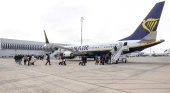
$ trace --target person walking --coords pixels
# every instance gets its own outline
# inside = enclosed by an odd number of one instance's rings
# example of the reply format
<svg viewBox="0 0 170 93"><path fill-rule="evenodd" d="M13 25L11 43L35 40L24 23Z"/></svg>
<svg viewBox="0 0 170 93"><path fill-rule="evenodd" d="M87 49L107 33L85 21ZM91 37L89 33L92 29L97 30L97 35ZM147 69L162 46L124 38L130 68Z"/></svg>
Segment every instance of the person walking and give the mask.
<svg viewBox="0 0 170 93"><path fill-rule="evenodd" d="M51 65L50 60L50 55L48 54L46 54L47 58L46 59L47 61L45 65L47 65L49 62L49 65Z"/></svg>
<svg viewBox="0 0 170 93"><path fill-rule="evenodd" d="M87 58L84 54L82 60L83 64L81 65L85 66L87 62Z"/></svg>
<svg viewBox="0 0 170 93"><path fill-rule="evenodd" d="M24 61L24 65L26 65L26 60L27 62L28 58L26 55L23 57Z"/></svg>

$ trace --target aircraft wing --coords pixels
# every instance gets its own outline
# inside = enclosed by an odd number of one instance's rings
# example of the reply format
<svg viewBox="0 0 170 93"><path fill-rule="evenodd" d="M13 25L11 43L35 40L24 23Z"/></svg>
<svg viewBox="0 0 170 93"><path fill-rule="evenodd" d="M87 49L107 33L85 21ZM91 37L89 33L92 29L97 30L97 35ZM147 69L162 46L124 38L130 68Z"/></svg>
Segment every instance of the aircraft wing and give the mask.
<svg viewBox="0 0 170 93"><path fill-rule="evenodd" d="M77 50L72 49L65 46L71 45L69 44L65 44L53 43L49 43L49 41L46 34L45 30L44 29L45 40L45 44L46 42L45 46L51 46L59 48L72 52L76 54L81 54L83 53Z"/></svg>
<svg viewBox="0 0 170 93"><path fill-rule="evenodd" d="M69 48L58 44L51 43L49 44L45 44L45 46L51 46L63 49L71 52L75 54L82 54L82 52L80 52L80 51Z"/></svg>
<svg viewBox="0 0 170 93"><path fill-rule="evenodd" d="M55 43L55 44L63 46L70 46L74 44L70 44L62 43Z"/></svg>

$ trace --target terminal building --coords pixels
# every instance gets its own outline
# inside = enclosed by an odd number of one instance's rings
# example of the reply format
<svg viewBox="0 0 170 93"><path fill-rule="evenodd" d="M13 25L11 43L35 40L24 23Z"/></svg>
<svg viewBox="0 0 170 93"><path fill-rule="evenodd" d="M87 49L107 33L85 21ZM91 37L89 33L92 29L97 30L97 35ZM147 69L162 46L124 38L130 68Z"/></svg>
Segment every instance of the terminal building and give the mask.
<svg viewBox="0 0 170 93"><path fill-rule="evenodd" d="M44 47L44 44L46 43L42 42L30 41L20 40L10 39L0 38L0 57L12 57L16 54L29 55L45 55L47 53L51 53L56 50L58 49L54 47Z"/></svg>

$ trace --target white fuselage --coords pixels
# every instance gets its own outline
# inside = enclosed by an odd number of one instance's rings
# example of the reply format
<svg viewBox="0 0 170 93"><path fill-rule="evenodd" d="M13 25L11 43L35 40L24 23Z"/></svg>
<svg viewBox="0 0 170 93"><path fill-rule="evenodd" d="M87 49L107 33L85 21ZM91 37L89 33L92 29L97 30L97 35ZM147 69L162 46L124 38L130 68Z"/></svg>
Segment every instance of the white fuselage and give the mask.
<svg viewBox="0 0 170 93"><path fill-rule="evenodd" d="M120 42L122 42L122 44L125 42L127 42L127 46L129 47L129 51L124 51L123 54L131 53L137 51L142 51L142 50L147 48L158 44L164 41L165 40L160 40L148 43L144 42L146 43L140 43L140 40L128 40L124 41L120 41L107 43L95 44L78 45L68 46L61 46L63 47L59 49L58 52L54 52L57 54L61 54L62 53L66 56L64 57L73 58L76 56L81 56L83 54L87 55L87 57L94 57L96 55L101 55L105 54L104 55L110 52L114 47L115 46L119 47ZM50 44L54 46L56 45L52 44ZM66 49L63 48L65 47ZM71 51L68 50L70 49Z"/></svg>
<svg viewBox="0 0 170 93"><path fill-rule="evenodd" d="M107 43L95 44L78 45L70 46L64 46L71 49L72 49L76 51L79 51L89 55L89 57L95 57L93 56L97 55L105 54L112 50L113 47L116 46L118 47L120 42L125 43L123 42L127 42L127 44L129 47L133 47L142 45L143 44L148 44L146 43L137 43L141 40L131 40L127 41L120 41ZM70 57L73 53L69 51L64 51L66 50L62 49L61 48L62 54L63 52L66 57ZM75 53L74 55L76 55Z"/></svg>
<svg viewBox="0 0 170 93"><path fill-rule="evenodd" d="M139 40L131 40L127 41L120 41L108 43L94 44L79 45L69 46L65 46L71 49L77 50L82 52L86 52L99 51L110 50L115 46L119 46L119 43L122 42L122 43L127 42L127 44L129 47L138 46L142 44L147 44L145 43L139 43L138 44Z"/></svg>

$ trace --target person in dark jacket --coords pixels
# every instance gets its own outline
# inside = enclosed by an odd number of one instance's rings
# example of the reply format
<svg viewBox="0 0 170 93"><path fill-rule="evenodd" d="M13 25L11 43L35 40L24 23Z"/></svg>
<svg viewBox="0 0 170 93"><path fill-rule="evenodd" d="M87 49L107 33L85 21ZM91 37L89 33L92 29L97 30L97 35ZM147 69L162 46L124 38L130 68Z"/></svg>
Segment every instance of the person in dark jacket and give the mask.
<svg viewBox="0 0 170 93"><path fill-rule="evenodd" d="M100 66L102 64L103 60L101 59L103 59L101 54L100 56Z"/></svg>
<svg viewBox="0 0 170 93"><path fill-rule="evenodd" d="M66 65L66 62L65 53L62 57L63 66L64 65Z"/></svg>
<svg viewBox="0 0 170 93"><path fill-rule="evenodd" d="M117 46L114 46L115 53L117 50Z"/></svg>
<svg viewBox="0 0 170 93"><path fill-rule="evenodd" d="M103 62L102 63L103 66L105 62L105 55L103 55L102 58Z"/></svg>
<svg viewBox="0 0 170 93"><path fill-rule="evenodd" d="M26 60L27 62L28 58L26 54L23 58L24 60L24 65L26 65Z"/></svg>
<svg viewBox="0 0 170 93"><path fill-rule="evenodd" d="M31 59L31 55L28 55L28 66L30 66Z"/></svg>
<svg viewBox="0 0 170 93"><path fill-rule="evenodd" d="M50 62L50 55L49 54L45 54L47 55L46 61L47 60L46 64L45 64L46 66L48 62L50 66L51 65Z"/></svg>
<svg viewBox="0 0 170 93"><path fill-rule="evenodd" d="M22 55L20 55L22 54L18 55L18 59L19 65L23 65L21 64L22 60Z"/></svg>
<svg viewBox="0 0 170 93"><path fill-rule="evenodd" d="M81 65L83 66L84 65L83 61L84 63L84 56L83 54L81 58L82 62Z"/></svg>
<svg viewBox="0 0 170 93"><path fill-rule="evenodd" d="M83 56L82 59L83 64L81 65L85 66L87 62L87 58L84 54Z"/></svg>
<svg viewBox="0 0 170 93"><path fill-rule="evenodd" d="M18 61L18 55L15 55L14 57L16 64Z"/></svg>

